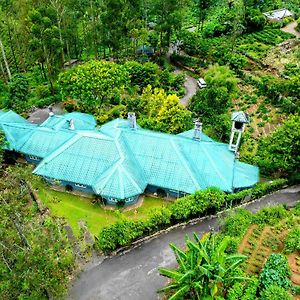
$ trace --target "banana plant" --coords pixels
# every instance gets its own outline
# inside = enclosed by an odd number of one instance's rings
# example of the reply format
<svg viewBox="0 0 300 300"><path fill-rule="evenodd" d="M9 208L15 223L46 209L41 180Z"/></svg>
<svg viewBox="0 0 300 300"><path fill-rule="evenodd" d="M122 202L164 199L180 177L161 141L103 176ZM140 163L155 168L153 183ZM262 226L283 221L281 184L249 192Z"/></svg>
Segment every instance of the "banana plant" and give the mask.
<svg viewBox="0 0 300 300"><path fill-rule="evenodd" d="M170 295L169 300L184 299L205 299L207 300L214 299L218 296L224 296L226 292L235 282L248 280L243 276L237 270L242 262L247 258L243 255L237 254L230 255L225 252L229 242L229 238L225 237L221 242L217 242L214 235L210 233L204 235L201 239L194 233L194 241L186 236L186 248L184 251L173 244L169 244L175 255L178 266L175 270L164 268L159 268L160 274L170 279L170 283L165 287L158 291Z"/></svg>

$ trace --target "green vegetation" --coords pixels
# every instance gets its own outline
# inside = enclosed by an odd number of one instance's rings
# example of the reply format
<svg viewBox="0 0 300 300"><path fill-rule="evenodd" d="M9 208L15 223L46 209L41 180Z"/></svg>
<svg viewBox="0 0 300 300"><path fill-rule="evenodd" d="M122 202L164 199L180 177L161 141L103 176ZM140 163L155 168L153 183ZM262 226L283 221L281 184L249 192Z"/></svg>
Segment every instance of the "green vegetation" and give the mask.
<svg viewBox="0 0 300 300"><path fill-rule="evenodd" d="M171 279L171 283L159 291L168 293L169 299L205 299L203 298L214 299L220 295L226 295L227 291L237 282L245 280L240 274L239 267L246 258L244 255L230 255L225 252L229 242L229 238L225 238L218 244L214 235L210 234L204 235L201 240L194 232L194 238L195 242L186 237L186 249L184 252L172 244L170 246L174 253L178 264L178 270L171 270L164 268L159 268L160 274Z"/></svg>
<svg viewBox="0 0 300 300"><path fill-rule="evenodd" d="M277 129L269 136L261 140L258 149L256 160L258 164L263 172L271 174L279 171L283 173L289 174L299 172L300 162L300 115L291 115L284 123L282 126Z"/></svg>
<svg viewBox="0 0 300 300"><path fill-rule="evenodd" d="M234 194L227 195L223 192L215 188L210 188L206 190L196 192L195 194L184 197L177 200L173 203L166 207L152 211L147 218L140 220L121 220L111 225L105 226L100 232L97 242L97 247L105 253L110 253L119 248L129 245L136 240L168 227L173 224L187 221L194 218L200 217L217 212L226 207L230 207L234 204L240 203L246 196L250 199L257 199L283 186L287 182L280 179L271 183L262 183L253 188Z"/></svg>
<svg viewBox="0 0 300 300"><path fill-rule="evenodd" d="M86 222L89 232L94 235L98 235L99 232L104 226L112 224L119 220L126 219L142 219L147 217L152 209L168 206L168 202L161 199L149 197L144 198L142 206L137 208L126 211L121 210L105 209L100 206L98 202L92 203L93 199L53 190L41 184L38 188L38 194L41 200L51 211L54 216L64 217L73 230L75 235L79 235L78 221L82 220Z"/></svg>
<svg viewBox="0 0 300 300"><path fill-rule="evenodd" d="M292 237L296 237L294 230L295 225L299 226L299 204L289 211L282 206L277 206L265 208L254 214L244 209L239 209L232 212L222 221L220 233L215 234L205 233L201 239L194 233L195 242L186 237L186 246L183 251L173 244L169 245L176 256L178 267L174 270L160 268L161 274L171 279L167 286L161 289L169 299L214 299L238 300L257 299L284 299L288 300L292 299L292 294L297 294L299 290L298 269L299 265L296 261L300 249L294 249L288 260L284 254L280 253L288 240ZM268 237L271 242L276 240L276 247L270 244L266 245L263 241ZM292 283L291 278L297 283ZM283 239L286 234L287 238Z"/></svg>
<svg viewBox="0 0 300 300"><path fill-rule="evenodd" d="M289 268L287 258L282 254L273 254L268 257L268 258L260 274L260 289L262 290L262 294L269 286L277 285L277 286L285 289L286 290L290 288L291 284L289 278L291 274Z"/></svg>
<svg viewBox="0 0 300 300"><path fill-rule="evenodd" d="M57 299L62 297L65 293L71 276L75 268L75 260L73 254L73 248L64 230L64 222L60 219L51 217L50 215L44 215L39 212L35 199L27 182L30 180L30 176L24 167L12 168L1 169L0 188L0 211L1 215L0 226L0 250L1 254L0 265L1 274L0 295L0 299L48 299L52 297Z"/></svg>

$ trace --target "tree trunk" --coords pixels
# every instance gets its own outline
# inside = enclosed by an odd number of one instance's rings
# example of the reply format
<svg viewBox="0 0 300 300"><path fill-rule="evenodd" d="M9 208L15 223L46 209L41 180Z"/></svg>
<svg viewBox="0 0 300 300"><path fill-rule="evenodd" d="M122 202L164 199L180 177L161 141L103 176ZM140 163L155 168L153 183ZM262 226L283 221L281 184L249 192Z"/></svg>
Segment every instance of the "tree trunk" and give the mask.
<svg viewBox="0 0 300 300"><path fill-rule="evenodd" d="M61 66L64 67L65 60L64 53L64 43L62 38L61 25L61 18L60 20L59 16L57 12L58 23L59 37L61 45Z"/></svg>
<svg viewBox="0 0 300 300"><path fill-rule="evenodd" d="M44 80L47 80L47 76L45 70L43 61L42 63L41 61L40 65L42 73L42 77L43 75Z"/></svg>
<svg viewBox="0 0 300 300"><path fill-rule="evenodd" d="M2 55L6 69L9 80L11 80L11 74L9 66L5 53L4 47L1 38L0 40L0 46L2 54Z"/></svg>
<svg viewBox="0 0 300 300"><path fill-rule="evenodd" d="M10 47L14 62L15 66L17 71L19 72L19 68L18 63L16 57L14 48L12 44L13 44L12 40L11 31L10 27L8 25L8 35L10 43Z"/></svg>

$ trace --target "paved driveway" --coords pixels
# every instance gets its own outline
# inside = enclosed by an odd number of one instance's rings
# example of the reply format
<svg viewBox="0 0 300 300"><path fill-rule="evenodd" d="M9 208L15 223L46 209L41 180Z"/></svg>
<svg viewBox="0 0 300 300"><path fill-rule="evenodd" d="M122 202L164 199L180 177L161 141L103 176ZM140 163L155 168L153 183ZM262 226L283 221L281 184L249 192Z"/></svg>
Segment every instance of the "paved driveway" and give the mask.
<svg viewBox="0 0 300 300"><path fill-rule="evenodd" d="M156 291L166 283L166 279L158 274L157 266L170 267L175 266L175 258L169 247L169 243L174 243L183 247L184 243L184 235L190 235L194 232L201 236L205 232L213 228L218 230L218 218L208 218L197 224L193 225L189 225L184 228L178 228L156 238L122 255L115 256L107 259L99 258L92 264L88 265L86 269L74 283L69 292L69 299L76 300L95 299L110 300L114 299L129 300L146 300L159 299ZM300 185L284 189L250 204L245 207L254 213L263 207L283 203L290 205L295 204L300 198Z"/></svg>

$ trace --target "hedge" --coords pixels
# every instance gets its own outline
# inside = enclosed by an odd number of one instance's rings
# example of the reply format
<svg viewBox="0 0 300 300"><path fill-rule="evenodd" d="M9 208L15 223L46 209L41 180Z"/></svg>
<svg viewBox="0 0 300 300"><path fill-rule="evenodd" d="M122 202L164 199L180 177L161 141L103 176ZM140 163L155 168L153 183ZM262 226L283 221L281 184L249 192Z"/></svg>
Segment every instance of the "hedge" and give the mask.
<svg viewBox="0 0 300 300"><path fill-rule="evenodd" d="M247 197L249 201L259 198L267 194L280 188L286 184L287 180L279 179L272 182L260 183L250 189L244 190L234 194L226 194L218 189L213 187L202 191L199 191L194 194L178 199L168 207L154 210L147 219L139 220L122 220L107 226L102 229L97 240L96 247L108 254L124 246L128 246L134 241L176 224L207 215L215 213L229 206L238 204Z"/></svg>

